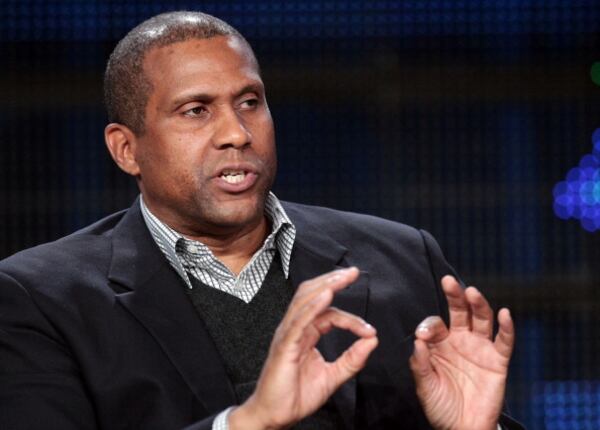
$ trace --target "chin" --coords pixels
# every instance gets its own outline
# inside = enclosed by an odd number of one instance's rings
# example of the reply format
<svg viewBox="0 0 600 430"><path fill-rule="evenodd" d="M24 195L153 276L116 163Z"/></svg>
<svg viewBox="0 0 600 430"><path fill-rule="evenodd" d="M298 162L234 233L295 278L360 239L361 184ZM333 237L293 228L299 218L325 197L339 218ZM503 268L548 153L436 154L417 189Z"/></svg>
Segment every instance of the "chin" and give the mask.
<svg viewBox="0 0 600 430"><path fill-rule="evenodd" d="M213 219L214 224L224 227L240 227L259 222L263 216L264 210L264 199L254 199L250 200L242 199L242 200L226 202L219 205L219 207L215 209L209 218Z"/></svg>

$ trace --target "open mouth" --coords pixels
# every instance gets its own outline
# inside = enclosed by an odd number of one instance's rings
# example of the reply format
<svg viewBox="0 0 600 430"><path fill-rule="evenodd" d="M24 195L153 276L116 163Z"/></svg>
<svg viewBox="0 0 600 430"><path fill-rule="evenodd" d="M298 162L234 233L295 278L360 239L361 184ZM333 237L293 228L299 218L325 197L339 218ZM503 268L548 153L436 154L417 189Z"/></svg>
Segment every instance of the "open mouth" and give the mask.
<svg viewBox="0 0 600 430"><path fill-rule="evenodd" d="M226 170L221 173L220 178L224 180L226 182L232 184L236 184L240 183L246 178L247 172L242 170Z"/></svg>

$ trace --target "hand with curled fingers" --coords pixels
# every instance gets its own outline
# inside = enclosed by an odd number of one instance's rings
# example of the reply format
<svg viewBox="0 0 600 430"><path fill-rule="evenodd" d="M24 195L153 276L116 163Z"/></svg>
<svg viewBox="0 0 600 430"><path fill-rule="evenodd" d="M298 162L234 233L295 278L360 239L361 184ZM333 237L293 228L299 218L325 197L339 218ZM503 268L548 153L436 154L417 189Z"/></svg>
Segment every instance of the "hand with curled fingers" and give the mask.
<svg viewBox="0 0 600 430"><path fill-rule="evenodd" d="M417 327L414 353L409 361L416 383L418 397L429 421L435 429L478 430L496 430L503 403L509 363L514 343L514 326L508 309L503 309L498 312L499 332L492 340L494 315L485 297L474 286L464 290L453 276L446 276L440 281L449 305L450 325L448 329L440 317L428 317Z"/></svg>
<svg viewBox="0 0 600 430"><path fill-rule="evenodd" d="M355 267L331 272L301 283L274 335L266 361L254 392L247 401L231 412L228 419L230 429L274 429L287 427L318 410L337 389L341 385L363 368L368 357L378 343L375 329L360 318L330 306L336 292L348 286L358 278L360 272ZM327 362L315 347L320 337L335 327L350 331L359 337L335 362Z"/></svg>

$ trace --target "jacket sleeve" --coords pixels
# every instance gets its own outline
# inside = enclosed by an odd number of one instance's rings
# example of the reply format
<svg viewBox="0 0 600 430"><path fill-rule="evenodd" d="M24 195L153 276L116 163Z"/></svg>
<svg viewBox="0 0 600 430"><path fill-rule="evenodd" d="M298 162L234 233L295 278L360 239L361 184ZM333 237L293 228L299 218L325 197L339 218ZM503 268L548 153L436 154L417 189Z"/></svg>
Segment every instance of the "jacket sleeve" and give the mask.
<svg viewBox="0 0 600 430"><path fill-rule="evenodd" d="M442 277L448 274L454 276L465 287L464 283L460 279L455 270L447 263L437 242L428 232L421 230L428 256L429 262L434 279L438 285L436 290L439 296L439 301L443 309L440 309L441 315L448 324L449 321L447 303L440 285L440 281ZM519 423L506 414L506 404L505 402L504 412L501 415L499 421L500 427L504 430L524 430L525 428Z"/></svg>
<svg viewBox="0 0 600 430"><path fill-rule="evenodd" d="M77 365L63 341L60 335L40 311L27 291L21 284L7 274L0 272L0 421L3 427L17 430L37 428L70 430L68 429L93 429L97 427L94 409L80 377Z"/></svg>
<svg viewBox="0 0 600 430"><path fill-rule="evenodd" d="M440 247L431 234L424 230L420 230L421 235L424 243L428 261L431 272L438 301L440 315L448 325L449 321L448 304L441 288L441 279L446 275L452 275L462 283L459 276L450 264L446 260Z"/></svg>

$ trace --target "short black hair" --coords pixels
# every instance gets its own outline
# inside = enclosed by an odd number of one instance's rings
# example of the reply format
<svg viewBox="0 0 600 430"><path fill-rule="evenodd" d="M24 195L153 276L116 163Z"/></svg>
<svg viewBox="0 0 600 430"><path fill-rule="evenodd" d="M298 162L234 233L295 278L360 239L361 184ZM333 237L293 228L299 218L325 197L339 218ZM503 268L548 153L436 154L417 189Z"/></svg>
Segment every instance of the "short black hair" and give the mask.
<svg viewBox="0 0 600 430"><path fill-rule="evenodd" d="M218 36L235 36L244 42L252 52L249 44L237 30L225 22L213 16L201 12L187 11L177 11L157 15L143 22L134 28L122 39L118 43L109 58L104 77L104 98L109 121L119 123L128 127L137 135L143 134L145 129L145 110L152 87L151 83L143 71L143 62L146 55L152 48L161 47L191 39L206 39Z"/></svg>

